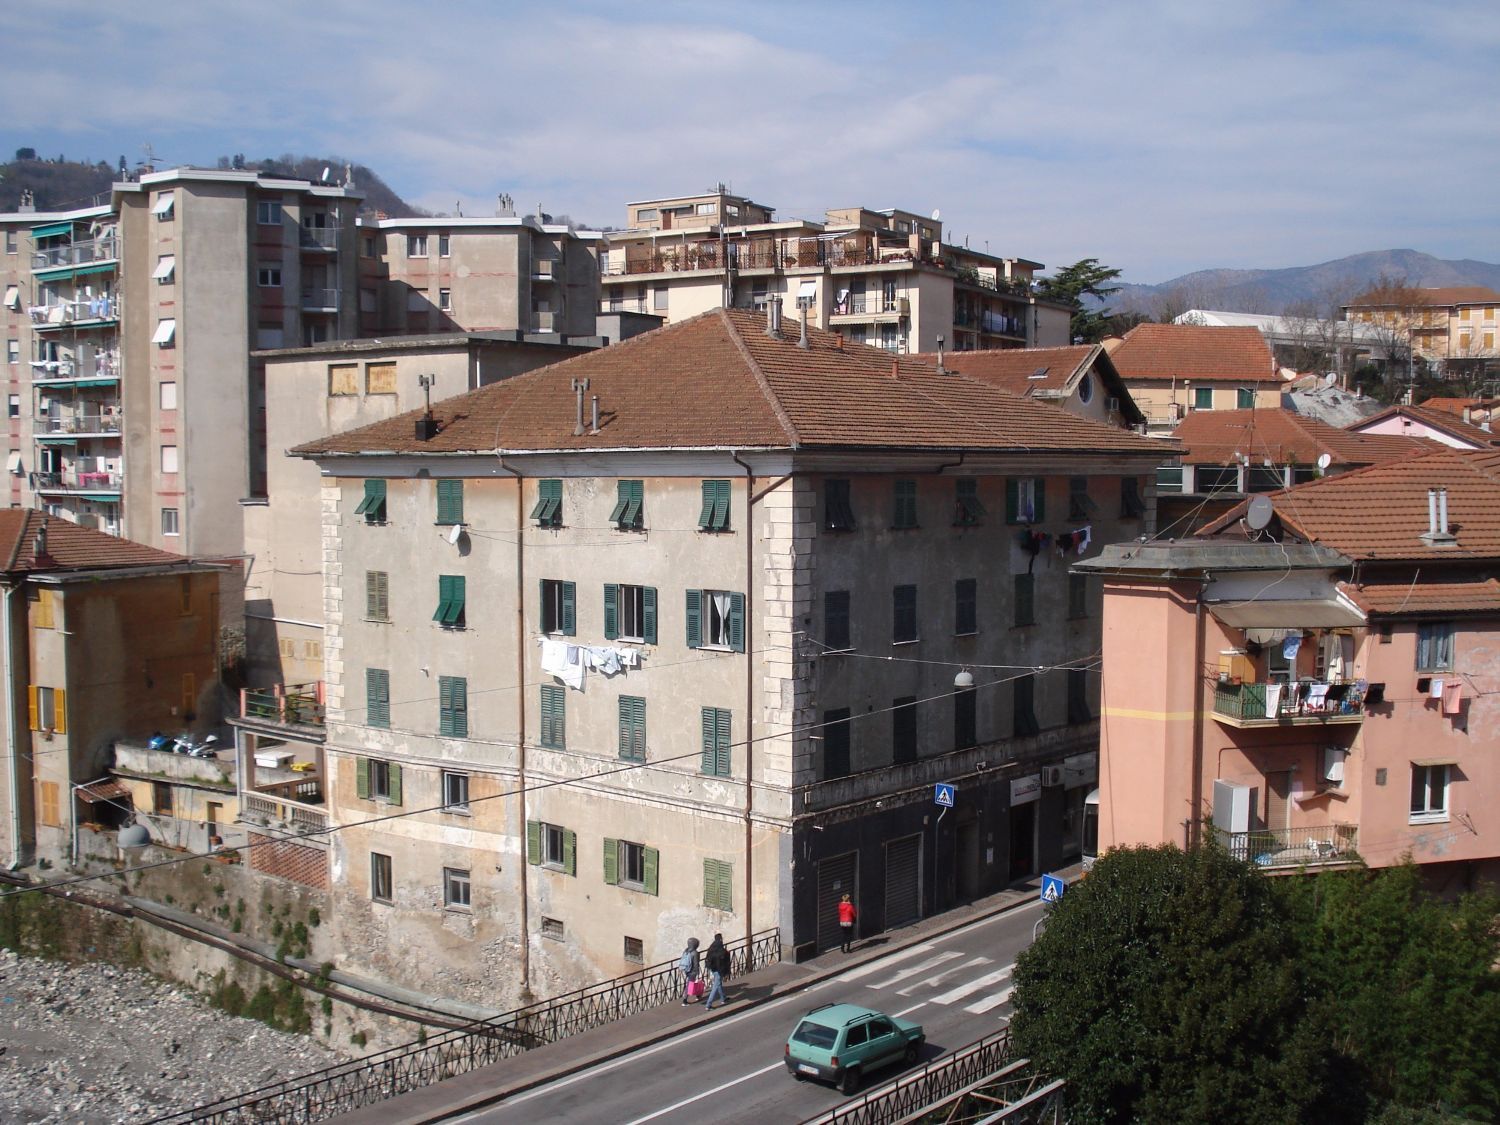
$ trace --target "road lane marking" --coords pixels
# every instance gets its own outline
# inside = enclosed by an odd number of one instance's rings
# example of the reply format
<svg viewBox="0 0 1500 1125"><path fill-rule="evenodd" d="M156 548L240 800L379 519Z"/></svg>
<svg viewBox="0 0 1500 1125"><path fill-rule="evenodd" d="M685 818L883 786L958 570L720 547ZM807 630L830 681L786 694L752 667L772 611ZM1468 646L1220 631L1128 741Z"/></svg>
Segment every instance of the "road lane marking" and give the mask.
<svg viewBox="0 0 1500 1125"><path fill-rule="evenodd" d="M899 983L911 977L963 956L962 951L949 951L937 955L900 971L887 979L865 986L874 989L883 989Z"/></svg>
<svg viewBox="0 0 1500 1125"><path fill-rule="evenodd" d="M980 956L937 974L916 982L905 988L897 990L897 994L903 996L910 996L920 989L925 988L934 988L945 979L965 970L993 964L989 958Z"/></svg>
<svg viewBox="0 0 1500 1125"><path fill-rule="evenodd" d="M783 1067L785 1063L777 1062L702 1092L692 1097L626 1123L626 1125L641 1125L728 1089L742 1082L762 1075Z"/></svg>
<svg viewBox="0 0 1500 1125"><path fill-rule="evenodd" d="M904 1017L910 1013L915 1011L925 1005L926 1001L922 1001L898 1012L891 1013L894 1017L899 1018Z"/></svg>
<svg viewBox="0 0 1500 1125"><path fill-rule="evenodd" d="M921 943L896 954L881 958L840 975L835 979L841 983L849 983L875 973L887 970L893 963L931 951L934 946L929 943Z"/></svg>
<svg viewBox="0 0 1500 1125"><path fill-rule="evenodd" d="M941 995L930 998L931 1003L946 1005L1005 979L1010 975L1015 966L1011 964L1000 969L967 982Z"/></svg>
<svg viewBox="0 0 1500 1125"><path fill-rule="evenodd" d="M1009 1001L1014 991L1013 987L1007 987L986 998L975 1003L964 1007L964 1011L973 1014L982 1014Z"/></svg>

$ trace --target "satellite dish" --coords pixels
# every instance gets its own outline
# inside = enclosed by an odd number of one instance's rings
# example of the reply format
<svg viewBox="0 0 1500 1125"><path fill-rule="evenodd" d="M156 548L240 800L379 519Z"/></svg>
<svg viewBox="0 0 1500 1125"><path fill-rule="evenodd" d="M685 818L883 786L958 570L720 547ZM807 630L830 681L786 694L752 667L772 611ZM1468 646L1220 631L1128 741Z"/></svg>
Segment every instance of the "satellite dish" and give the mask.
<svg viewBox="0 0 1500 1125"><path fill-rule="evenodd" d="M463 526L460 524L454 524L448 536L448 542L453 545L456 545L463 533Z"/></svg>
<svg viewBox="0 0 1500 1125"><path fill-rule="evenodd" d="M1245 518L1249 527L1254 530L1262 530L1268 525L1274 513L1274 508L1270 499L1264 495L1256 495L1250 500Z"/></svg>
<svg viewBox="0 0 1500 1125"><path fill-rule="evenodd" d="M150 843L149 833L145 827L137 823L129 825L121 829L117 838L118 846L122 848L136 848L145 846Z"/></svg>
<svg viewBox="0 0 1500 1125"><path fill-rule="evenodd" d="M329 182L331 171L331 167L325 166L321 172L320 181L325 184Z"/></svg>
<svg viewBox="0 0 1500 1125"><path fill-rule="evenodd" d="M940 221L940 210L935 208L931 214L932 221Z"/></svg>
<svg viewBox="0 0 1500 1125"><path fill-rule="evenodd" d="M1325 386L1330 387L1334 386L1337 382L1338 376L1336 372L1329 372L1325 374L1323 381Z"/></svg>
<svg viewBox="0 0 1500 1125"><path fill-rule="evenodd" d="M1317 467L1321 470L1326 470L1331 463L1331 454L1324 452L1316 460Z"/></svg>

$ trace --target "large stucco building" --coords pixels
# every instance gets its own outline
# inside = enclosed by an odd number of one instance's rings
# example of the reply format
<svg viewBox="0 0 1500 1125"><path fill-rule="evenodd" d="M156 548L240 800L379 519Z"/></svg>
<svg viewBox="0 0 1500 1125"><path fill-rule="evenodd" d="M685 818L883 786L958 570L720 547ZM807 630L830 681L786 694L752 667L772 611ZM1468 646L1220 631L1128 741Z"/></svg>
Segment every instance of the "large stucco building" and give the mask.
<svg viewBox="0 0 1500 1125"><path fill-rule="evenodd" d="M1374 337L1387 359L1411 354L1448 375L1493 373L1500 356L1500 292L1481 286L1413 287L1393 286L1373 289L1343 306L1344 317Z"/></svg>
<svg viewBox="0 0 1500 1125"><path fill-rule="evenodd" d="M1106 340L1103 345L1154 433L1170 433L1190 411L1279 408L1283 384L1271 351L1260 331L1253 327L1147 323L1136 326L1122 337Z"/></svg>
<svg viewBox="0 0 1500 1125"><path fill-rule="evenodd" d="M338 825L329 859L340 945L363 971L503 1002L670 958L689 934L777 930L788 949L803 954L837 941L834 904L845 889L858 896L870 932L944 909L1078 854L1083 796L1094 783L1097 591L1067 574L1065 560L1150 530L1150 480L1161 443L814 329L803 347L790 317L773 337L763 315L726 309L435 404L430 422L418 412L300 446L323 470L327 814ZM931 798L936 781L958 785L957 805L940 825Z"/></svg>

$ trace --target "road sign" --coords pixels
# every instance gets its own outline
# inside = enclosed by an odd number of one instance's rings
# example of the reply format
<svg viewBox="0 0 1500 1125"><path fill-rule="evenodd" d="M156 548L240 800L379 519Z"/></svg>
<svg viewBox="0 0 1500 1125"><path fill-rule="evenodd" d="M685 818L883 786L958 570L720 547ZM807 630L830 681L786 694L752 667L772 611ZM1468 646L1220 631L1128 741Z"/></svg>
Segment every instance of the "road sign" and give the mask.
<svg viewBox="0 0 1500 1125"><path fill-rule="evenodd" d="M934 800L935 804L947 808L954 808L956 788L954 785L943 783L935 784Z"/></svg>
<svg viewBox="0 0 1500 1125"><path fill-rule="evenodd" d="M1060 901L1066 889L1066 883L1061 877L1050 875L1043 875L1041 883L1041 901L1051 903L1055 903Z"/></svg>

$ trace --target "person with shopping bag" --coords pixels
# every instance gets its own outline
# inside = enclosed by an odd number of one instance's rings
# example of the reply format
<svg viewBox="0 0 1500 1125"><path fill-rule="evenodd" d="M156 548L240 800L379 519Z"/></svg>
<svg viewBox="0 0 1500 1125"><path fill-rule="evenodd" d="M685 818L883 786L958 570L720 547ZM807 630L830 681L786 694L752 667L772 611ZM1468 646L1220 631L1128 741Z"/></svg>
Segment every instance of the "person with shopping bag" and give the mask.
<svg viewBox="0 0 1500 1125"><path fill-rule="evenodd" d="M703 984L699 977L700 970L699 939L693 937L688 939L686 946L679 959L679 969L682 979L683 990L681 1004L685 1006L702 996Z"/></svg>
<svg viewBox="0 0 1500 1125"><path fill-rule="evenodd" d="M722 1008L727 1002L723 983L730 976L732 963L721 933L715 933L714 938L704 955L704 965L710 976L710 983L705 1004L705 1010L711 1010L716 996Z"/></svg>

